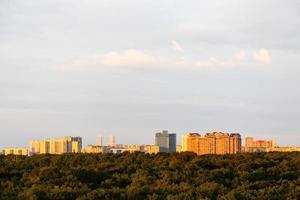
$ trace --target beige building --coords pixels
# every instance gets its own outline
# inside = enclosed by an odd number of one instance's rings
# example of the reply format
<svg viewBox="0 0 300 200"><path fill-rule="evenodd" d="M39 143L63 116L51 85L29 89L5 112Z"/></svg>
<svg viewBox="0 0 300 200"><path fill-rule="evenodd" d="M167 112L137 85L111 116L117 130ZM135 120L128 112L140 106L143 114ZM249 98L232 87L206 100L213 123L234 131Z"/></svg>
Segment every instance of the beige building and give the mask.
<svg viewBox="0 0 300 200"><path fill-rule="evenodd" d="M214 132L212 133L208 133L203 137L198 133L191 133L185 134L182 138L182 151L190 151L195 153L199 155L206 154L230 154L237 153L241 152L241 138L240 134L236 133L229 134L227 133L218 132Z"/></svg>
<svg viewBox="0 0 300 200"><path fill-rule="evenodd" d="M154 154L158 153L160 148L159 147L158 145L145 145L144 147L144 151L145 153Z"/></svg>
<svg viewBox="0 0 300 200"><path fill-rule="evenodd" d="M34 140L30 142L30 153L33 154L47 154L45 153L53 154L72 153L80 153L82 149L82 141L81 137L74 137L68 136L62 139L54 139L38 140Z"/></svg>
<svg viewBox="0 0 300 200"><path fill-rule="evenodd" d="M93 145L89 145L84 149L84 153L105 153L109 152L109 147L105 146L97 146L99 145L95 146Z"/></svg>
<svg viewBox="0 0 300 200"><path fill-rule="evenodd" d="M268 152L289 152L300 151L300 146L296 147L298 146L288 147L280 147L276 146L278 147L268 148L265 150Z"/></svg>
<svg viewBox="0 0 300 200"><path fill-rule="evenodd" d="M27 148L5 148L2 150L2 154L5 155L21 155L28 156L29 154L29 152Z"/></svg>
<svg viewBox="0 0 300 200"><path fill-rule="evenodd" d="M271 140L256 140L252 137L246 137L245 140L245 147L242 149L246 152L263 152L268 150L266 149L271 149L277 146L275 142Z"/></svg>

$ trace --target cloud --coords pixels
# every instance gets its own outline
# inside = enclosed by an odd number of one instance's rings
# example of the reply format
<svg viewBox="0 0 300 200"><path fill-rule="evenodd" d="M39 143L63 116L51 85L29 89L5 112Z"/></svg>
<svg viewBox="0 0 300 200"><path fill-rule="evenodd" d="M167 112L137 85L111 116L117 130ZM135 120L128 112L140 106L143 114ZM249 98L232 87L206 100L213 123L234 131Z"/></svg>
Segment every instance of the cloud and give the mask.
<svg viewBox="0 0 300 200"><path fill-rule="evenodd" d="M246 57L246 54L244 50L241 50L234 55L234 56L236 60L240 61L244 61Z"/></svg>
<svg viewBox="0 0 300 200"><path fill-rule="evenodd" d="M145 66L152 65L156 65L160 63L159 58L135 49L128 49L122 52L115 52L115 51L102 54L94 54L77 59L59 66L60 69L65 70L70 70L77 71L75 70L106 69L118 69L141 68Z"/></svg>
<svg viewBox="0 0 300 200"><path fill-rule="evenodd" d="M253 56L254 60L255 60L259 62L268 65L266 64L270 64L271 61L271 57L269 51L267 49L261 48L259 51L255 52Z"/></svg>
<svg viewBox="0 0 300 200"><path fill-rule="evenodd" d="M182 47L177 41L173 40L172 39L171 43L174 51L183 52L184 50Z"/></svg>
<svg viewBox="0 0 300 200"><path fill-rule="evenodd" d="M146 54L140 51L133 49L129 49L121 53L115 52L111 52L101 55L100 60L100 61L103 65L114 66L124 66L135 65L133 66L140 65L151 65L158 64L159 62L158 58L155 57L151 55Z"/></svg>

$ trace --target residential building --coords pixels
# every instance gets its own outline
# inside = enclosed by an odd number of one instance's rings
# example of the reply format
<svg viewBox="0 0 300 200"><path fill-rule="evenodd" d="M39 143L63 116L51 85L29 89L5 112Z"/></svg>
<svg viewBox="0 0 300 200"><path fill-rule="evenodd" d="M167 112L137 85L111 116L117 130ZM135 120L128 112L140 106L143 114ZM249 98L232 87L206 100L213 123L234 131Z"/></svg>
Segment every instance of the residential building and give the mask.
<svg viewBox="0 0 300 200"><path fill-rule="evenodd" d="M219 132L215 132L211 133L207 133L203 138L199 133L190 133L183 135L182 140L182 151L190 151L195 153L199 155L206 154L230 154L237 153L241 152L241 138L240 134L236 133L231 134Z"/></svg>
<svg viewBox="0 0 300 200"><path fill-rule="evenodd" d="M157 145L145 145L144 147L144 151L145 153L154 154L159 153L160 147Z"/></svg>
<svg viewBox="0 0 300 200"><path fill-rule="evenodd" d="M46 153L53 154L72 153L80 153L82 149L82 138L80 137L74 137L68 136L62 139L54 139L38 140L34 140L30 142L30 154L48 154Z"/></svg>
<svg viewBox="0 0 300 200"><path fill-rule="evenodd" d="M21 148L18 147L14 148L5 148L2 150L2 154L5 155L22 155L27 156L29 155L28 151L29 152L27 148Z"/></svg>
<svg viewBox="0 0 300 200"><path fill-rule="evenodd" d="M109 152L109 147L105 146L97 146L99 145L95 146L93 145L89 145L85 148L84 153L105 153Z"/></svg>
<svg viewBox="0 0 300 200"><path fill-rule="evenodd" d="M273 148L277 145L276 144L274 141L270 140L254 140L254 138L252 137L246 137L245 140L245 146L244 151L247 152L260 152L268 150L267 149Z"/></svg>

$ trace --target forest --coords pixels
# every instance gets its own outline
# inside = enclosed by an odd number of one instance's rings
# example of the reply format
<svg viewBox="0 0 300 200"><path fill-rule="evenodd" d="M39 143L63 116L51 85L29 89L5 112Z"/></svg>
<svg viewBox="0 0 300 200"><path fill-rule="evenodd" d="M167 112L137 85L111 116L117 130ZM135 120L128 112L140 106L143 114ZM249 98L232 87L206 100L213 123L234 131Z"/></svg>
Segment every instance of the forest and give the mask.
<svg viewBox="0 0 300 200"><path fill-rule="evenodd" d="M134 153L125 153L118 154L86 154L38 155L29 157L23 156L0 156L0 199L43 200L104 200L113 199L120 200L125 199L174 200L215 199L246 200L254 199L261 200L300 199L300 152L282 153L278 152L264 153L249 153L230 155L205 155L199 156L189 152L169 154L165 153L154 154Z"/></svg>

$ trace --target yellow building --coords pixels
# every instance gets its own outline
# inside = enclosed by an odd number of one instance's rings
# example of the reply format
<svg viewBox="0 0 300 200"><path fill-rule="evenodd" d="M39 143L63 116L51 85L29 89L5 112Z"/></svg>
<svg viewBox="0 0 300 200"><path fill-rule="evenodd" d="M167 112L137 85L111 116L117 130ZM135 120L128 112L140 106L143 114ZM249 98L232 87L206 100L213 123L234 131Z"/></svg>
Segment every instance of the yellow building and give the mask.
<svg viewBox="0 0 300 200"><path fill-rule="evenodd" d="M26 156L30 155L27 153L29 152L27 148L4 148L2 151L3 155L22 155Z"/></svg>
<svg viewBox="0 0 300 200"><path fill-rule="evenodd" d="M224 133L220 132L215 132L211 133L207 133L204 137L201 137L201 135L197 133L191 133L185 134L182 138L182 151L190 151L195 153L199 155L206 154L231 154L241 152L241 138L240 134L235 133L233 134Z"/></svg>
<svg viewBox="0 0 300 200"><path fill-rule="evenodd" d="M280 147L266 148L266 151L269 152L287 152L300 151L300 147L298 146L299 147L295 146L294 146L292 147Z"/></svg>
<svg viewBox="0 0 300 200"><path fill-rule="evenodd" d="M157 145L145 145L144 148L144 152L147 153L151 154L155 154L159 152L159 146Z"/></svg>
<svg viewBox="0 0 300 200"><path fill-rule="evenodd" d="M74 137L68 136L62 139L54 139L38 140L34 140L30 142L30 153L33 154L47 154L45 153L53 154L72 153L77 153L81 152L82 148L82 141L81 137Z"/></svg>
<svg viewBox="0 0 300 200"><path fill-rule="evenodd" d="M103 146L99 146L89 145L84 149L84 153L105 153L109 152L109 147Z"/></svg>

